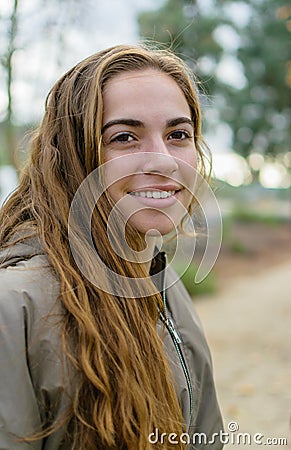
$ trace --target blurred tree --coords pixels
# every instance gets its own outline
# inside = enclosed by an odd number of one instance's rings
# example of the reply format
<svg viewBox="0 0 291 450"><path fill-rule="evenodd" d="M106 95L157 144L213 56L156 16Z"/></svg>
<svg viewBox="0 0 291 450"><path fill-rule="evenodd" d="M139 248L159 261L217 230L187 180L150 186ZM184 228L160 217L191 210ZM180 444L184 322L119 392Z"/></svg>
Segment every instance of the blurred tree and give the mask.
<svg viewBox="0 0 291 450"><path fill-rule="evenodd" d="M18 0L14 0L12 8L10 15L8 19L7 34L7 50L5 54L1 56L0 63L4 70L6 74L7 105L6 112L6 116L4 122L5 136L7 152L6 157L3 161L11 164L15 164L14 154L15 142L14 130L12 121L13 111L13 106L12 87L14 71L13 60L13 56L16 50L16 43L15 43L17 32Z"/></svg>
<svg viewBox="0 0 291 450"><path fill-rule="evenodd" d="M250 19L244 28L238 29L240 36L240 44L237 50L237 57L242 64L244 74L246 81L245 86L240 90L225 90L225 98L228 106L223 111L221 117L228 122L234 133L235 150L245 156L253 151L264 154L275 154L290 151L291 115L291 84L290 75L291 53L291 7L277 0L267 0L261 1L253 0L248 2L251 8Z"/></svg>
<svg viewBox="0 0 291 450"><path fill-rule="evenodd" d="M62 67L65 54L68 50L72 51L75 45L70 43L70 37L73 29L80 28L81 30L84 25L83 21L86 17L85 11L90 11L90 4L91 0L82 0L82 3L78 0L39 0L41 8L43 12L42 17L42 33L47 39L52 41L57 44L56 47L56 62L59 67Z"/></svg>
<svg viewBox="0 0 291 450"><path fill-rule="evenodd" d="M14 91L13 89L16 78L15 72L15 54L20 51L29 47L42 39L47 42L54 41L56 45L55 59L57 65L61 65L63 56L70 45L70 40L66 37L69 35L68 30L82 25L80 20L81 12L85 5L85 0L81 3L77 0L39 0L32 11L29 7L29 1L21 0L8 0L5 7L0 8L0 30L1 46L0 67L2 71L1 75L5 78L6 104L0 113L0 125L6 137L2 143L2 152L0 151L0 162L11 164L17 167L17 155L16 150L17 134L17 128L14 123ZM53 55L49 55L51 60Z"/></svg>
<svg viewBox="0 0 291 450"><path fill-rule="evenodd" d="M212 33L215 28L219 25L219 16L215 14L204 15L199 4L196 0L191 1L187 0L168 0L161 8L154 12L149 11L141 13L138 18L140 35L147 40L165 44L186 61L197 75L199 79L203 82L203 91L212 92L217 81L212 75L208 76L219 60L223 51L222 47L215 39Z"/></svg>
<svg viewBox="0 0 291 450"><path fill-rule="evenodd" d="M228 124L232 131L232 148L245 157L254 151L265 154L275 154L290 150L291 104L291 48L290 44L291 18L291 9L286 0L247 0L243 1L229 0L214 0L207 2L200 0L167 0L163 6L156 11L142 13L139 17L140 34L142 38L165 43L189 63L197 74L208 94L209 108L213 114L205 114L209 129L213 126L212 119Z"/></svg>

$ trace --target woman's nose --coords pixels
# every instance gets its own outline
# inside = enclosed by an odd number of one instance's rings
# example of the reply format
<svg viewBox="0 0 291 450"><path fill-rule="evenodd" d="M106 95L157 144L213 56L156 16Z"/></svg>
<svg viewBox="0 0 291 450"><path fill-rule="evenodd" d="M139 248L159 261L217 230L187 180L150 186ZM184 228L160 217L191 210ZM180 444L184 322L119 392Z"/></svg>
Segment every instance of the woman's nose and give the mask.
<svg viewBox="0 0 291 450"><path fill-rule="evenodd" d="M144 149L144 154L143 173L156 173L164 175L170 175L178 170L178 164L176 160L170 153L163 139L158 141L152 142Z"/></svg>

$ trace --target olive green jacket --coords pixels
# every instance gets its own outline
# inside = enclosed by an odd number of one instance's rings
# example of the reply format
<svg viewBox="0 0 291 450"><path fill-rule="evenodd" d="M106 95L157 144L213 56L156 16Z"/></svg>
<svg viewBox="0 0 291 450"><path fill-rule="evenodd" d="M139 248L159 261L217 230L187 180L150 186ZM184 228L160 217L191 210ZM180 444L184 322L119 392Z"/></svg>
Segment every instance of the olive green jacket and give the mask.
<svg viewBox="0 0 291 450"><path fill-rule="evenodd" d="M16 439L41 430L41 425L49 421L61 419L71 401L72 386L66 382L66 365L62 360L60 337L60 325L63 312L62 307L58 301L59 284L37 239L29 239L0 252L0 450L69 450L70 446L64 427L48 437L29 445ZM188 448L217 450L223 447L218 436L212 444L212 436L223 431L221 416L217 402L212 373L211 356L198 318L191 300L182 283L178 281L163 294L167 302L168 314L164 339L166 352L175 377L177 393L190 436L184 436L183 440L192 439ZM167 270L168 281L175 276L171 270ZM156 438L153 434L150 438L153 445ZM193 442L195 433L201 434L195 438L195 446Z"/></svg>

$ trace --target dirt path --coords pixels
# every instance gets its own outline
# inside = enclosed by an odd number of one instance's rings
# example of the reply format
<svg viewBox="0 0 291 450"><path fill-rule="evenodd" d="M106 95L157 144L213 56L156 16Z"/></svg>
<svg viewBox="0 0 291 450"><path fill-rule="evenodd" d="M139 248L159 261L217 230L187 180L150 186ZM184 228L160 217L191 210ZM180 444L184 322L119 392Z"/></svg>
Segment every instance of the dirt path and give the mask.
<svg viewBox="0 0 291 450"><path fill-rule="evenodd" d="M291 260L281 265L265 270L255 277L251 276L237 279L230 285L214 296L195 299L195 305L203 323L213 357L218 395L225 422L226 429L229 422L234 421L239 424L239 432L253 434L261 432L264 436L261 441L265 448L287 449L291 448L290 422L291 418ZM273 438L288 438L288 445L264 445L268 437ZM252 437L252 443L247 445L226 445L227 449L249 448L258 450L260 446L254 442Z"/></svg>

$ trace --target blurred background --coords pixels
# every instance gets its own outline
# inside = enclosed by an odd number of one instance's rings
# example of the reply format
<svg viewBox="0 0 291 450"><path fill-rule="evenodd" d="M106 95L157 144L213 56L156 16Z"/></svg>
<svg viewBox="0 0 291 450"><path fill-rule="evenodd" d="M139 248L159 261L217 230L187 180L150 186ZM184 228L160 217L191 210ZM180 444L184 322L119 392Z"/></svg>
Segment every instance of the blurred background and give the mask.
<svg viewBox="0 0 291 450"><path fill-rule="evenodd" d="M35 127L43 114L45 97L53 84L71 66L88 55L110 45L148 40L170 48L186 61L197 75L204 121L204 135L213 155L214 188L223 217L223 242L219 257L212 272L203 282L197 285L193 283L194 262L184 277L184 281L201 315L213 352L219 395L226 420L237 420L245 431L261 432L268 436L287 436L291 411L290 382L291 378L290 353L291 200L291 5L289 0L84 0L1 0L0 5L0 205L17 184L17 174L26 159L28 143L27 133Z"/></svg>

